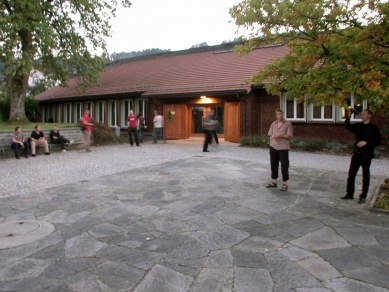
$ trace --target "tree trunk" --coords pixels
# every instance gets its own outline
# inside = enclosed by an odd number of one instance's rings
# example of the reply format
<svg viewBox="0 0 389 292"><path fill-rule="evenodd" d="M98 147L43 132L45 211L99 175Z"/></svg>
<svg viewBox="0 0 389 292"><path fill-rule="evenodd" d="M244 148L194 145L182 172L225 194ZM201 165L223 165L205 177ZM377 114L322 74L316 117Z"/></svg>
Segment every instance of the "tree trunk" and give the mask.
<svg viewBox="0 0 389 292"><path fill-rule="evenodd" d="M15 76L11 79L10 83L11 93L10 116L9 117L8 124L25 124L29 122L25 114L25 101L26 93L28 82L28 75L26 76Z"/></svg>

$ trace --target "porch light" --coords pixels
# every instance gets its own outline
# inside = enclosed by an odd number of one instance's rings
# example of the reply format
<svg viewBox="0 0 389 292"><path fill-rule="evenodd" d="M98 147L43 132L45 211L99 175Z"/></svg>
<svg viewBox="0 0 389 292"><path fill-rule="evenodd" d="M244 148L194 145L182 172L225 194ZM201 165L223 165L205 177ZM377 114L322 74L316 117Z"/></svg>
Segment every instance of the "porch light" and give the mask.
<svg viewBox="0 0 389 292"><path fill-rule="evenodd" d="M206 99L208 97L204 96L200 96L201 99Z"/></svg>

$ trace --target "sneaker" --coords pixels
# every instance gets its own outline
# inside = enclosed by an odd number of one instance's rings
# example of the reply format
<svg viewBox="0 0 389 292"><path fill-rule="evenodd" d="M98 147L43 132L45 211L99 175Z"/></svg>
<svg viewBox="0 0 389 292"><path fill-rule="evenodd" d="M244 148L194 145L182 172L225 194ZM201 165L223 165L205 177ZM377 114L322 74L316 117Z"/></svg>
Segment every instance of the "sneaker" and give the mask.
<svg viewBox="0 0 389 292"><path fill-rule="evenodd" d="M74 140L70 140L70 145L74 143L76 141Z"/></svg>
<svg viewBox="0 0 389 292"><path fill-rule="evenodd" d="M66 153L67 152L64 148L61 152Z"/></svg>
<svg viewBox="0 0 389 292"><path fill-rule="evenodd" d="M46 152L45 155L50 155L50 153L48 152Z"/></svg>
<svg viewBox="0 0 389 292"><path fill-rule="evenodd" d="M32 157L36 157L36 154L32 154Z"/></svg>

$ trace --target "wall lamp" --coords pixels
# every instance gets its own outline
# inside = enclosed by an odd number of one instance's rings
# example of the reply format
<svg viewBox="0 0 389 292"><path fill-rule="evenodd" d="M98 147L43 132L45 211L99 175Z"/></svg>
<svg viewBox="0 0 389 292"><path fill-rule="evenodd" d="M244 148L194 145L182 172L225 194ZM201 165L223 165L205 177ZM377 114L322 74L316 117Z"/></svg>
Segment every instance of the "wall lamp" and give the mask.
<svg viewBox="0 0 389 292"><path fill-rule="evenodd" d="M206 96L200 96L201 99L206 99L208 97Z"/></svg>

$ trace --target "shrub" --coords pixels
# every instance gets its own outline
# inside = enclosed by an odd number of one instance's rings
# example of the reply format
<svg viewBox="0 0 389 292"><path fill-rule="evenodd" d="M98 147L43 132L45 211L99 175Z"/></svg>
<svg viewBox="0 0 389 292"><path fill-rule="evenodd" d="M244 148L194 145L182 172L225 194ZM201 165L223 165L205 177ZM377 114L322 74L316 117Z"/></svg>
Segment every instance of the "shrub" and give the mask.
<svg viewBox="0 0 389 292"><path fill-rule="evenodd" d="M326 146L327 145L327 141L322 139L307 139L306 138L305 143L303 150L309 151L312 152L323 150Z"/></svg>
<svg viewBox="0 0 389 292"><path fill-rule="evenodd" d="M291 148L294 149L304 149L305 145L305 141L298 138L292 138L290 141Z"/></svg>
<svg viewBox="0 0 389 292"><path fill-rule="evenodd" d="M327 143L326 148L327 148L332 151L336 153L337 153L341 151L341 144L339 142L335 141L332 141Z"/></svg>
<svg viewBox="0 0 389 292"><path fill-rule="evenodd" d="M252 136L242 137L240 140L240 145L243 146L263 147L269 147L270 143L270 139L269 136L260 136L254 135L256 136Z"/></svg>
<svg viewBox="0 0 389 292"><path fill-rule="evenodd" d="M92 129L93 140L93 144L96 145L108 145L115 144L124 143L128 140L123 137L119 136L116 136L114 130L113 130L103 123L99 122L92 121L93 125L94 125Z"/></svg>

